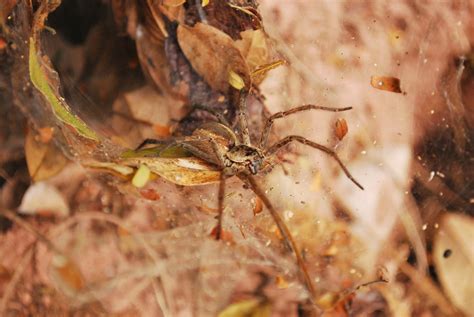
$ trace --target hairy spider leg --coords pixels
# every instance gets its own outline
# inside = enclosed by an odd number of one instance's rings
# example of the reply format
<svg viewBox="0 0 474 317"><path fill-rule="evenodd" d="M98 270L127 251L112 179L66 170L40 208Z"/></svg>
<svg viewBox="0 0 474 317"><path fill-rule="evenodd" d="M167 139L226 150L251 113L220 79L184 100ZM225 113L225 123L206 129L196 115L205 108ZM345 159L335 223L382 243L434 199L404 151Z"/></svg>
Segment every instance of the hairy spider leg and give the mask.
<svg viewBox="0 0 474 317"><path fill-rule="evenodd" d="M222 236L222 224L223 218L224 204L225 186L225 182L226 178L223 172L221 172L220 177L218 195L218 220L216 228L216 234L215 236L216 240L220 240Z"/></svg>
<svg viewBox="0 0 474 317"><path fill-rule="evenodd" d="M261 134L260 142L259 147L264 148L267 146L268 138L271 128L273 124L274 120L285 117L292 114L299 112L311 110L321 110L334 112L338 112L347 111L352 109L352 107L335 108L331 107L320 106L308 104L309 105L304 105L290 109L286 111L278 112L272 115L267 119Z"/></svg>
<svg viewBox="0 0 474 317"><path fill-rule="evenodd" d="M271 155L275 153L283 147L288 144L294 141L304 144L324 152L334 158L342 169L347 177L358 187L363 190L364 188L360 183L356 181L354 177L352 176L339 157L336 152L327 147L309 140L301 136L295 135L291 135L284 138L277 142L266 150L265 153L266 156Z"/></svg>
<svg viewBox="0 0 474 317"><path fill-rule="evenodd" d="M223 114L207 106L198 104L193 104L195 105L192 105L190 113L191 113L196 110L200 110L205 111L215 116L219 123L220 123L228 127L230 127L230 125L226 118L225 118Z"/></svg>
<svg viewBox="0 0 474 317"><path fill-rule="evenodd" d="M314 300L316 297L316 292L308 272L302 256L300 251L295 242L290 231L283 220L280 215L273 206L264 191L262 190L253 176L246 174L240 174L237 176L246 183L250 184L252 190L262 201L269 211L272 217L276 224L279 231L283 238L286 247L289 251L294 253L298 266L300 272L302 276L306 287L309 291L311 296L311 301L315 305Z"/></svg>
<svg viewBox="0 0 474 317"><path fill-rule="evenodd" d="M238 97L239 97L237 114L238 118L239 128L240 132L240 136L242 139L243 144L248 145L246 146L251 146L250 136L248 126L248 120L246 103L247 95L248 93L244 91L240 91Z"/></svg>
<svg viewBox="0 0 474 317"><path fill-rule="evenodd" d="M148 145L153 145L164 144L168 145L170 143L169 140L161 140L149 138L147 138L135 148L135 151L137 151Z"/></svg>

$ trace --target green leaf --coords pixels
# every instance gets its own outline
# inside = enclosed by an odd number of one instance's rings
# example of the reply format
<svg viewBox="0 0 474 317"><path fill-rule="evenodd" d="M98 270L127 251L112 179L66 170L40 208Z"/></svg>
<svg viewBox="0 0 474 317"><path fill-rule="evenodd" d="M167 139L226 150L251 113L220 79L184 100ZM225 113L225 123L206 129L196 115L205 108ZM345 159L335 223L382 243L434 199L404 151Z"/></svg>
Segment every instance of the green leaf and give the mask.
<svg viewBox="0 0 474 317"><path fill-rule="evenodd" d="M58 97L48 81L47 77L42 68L35 46L35 42L33 38L30 38L29 51L29 68L30 78L33 84L42 94L50 105L55 116L61 121L75 128L80 135L84 137L95 141L99 141L99 138L95 132L84 122L80 118L73 114L64 100L62 100Z"/></svg>

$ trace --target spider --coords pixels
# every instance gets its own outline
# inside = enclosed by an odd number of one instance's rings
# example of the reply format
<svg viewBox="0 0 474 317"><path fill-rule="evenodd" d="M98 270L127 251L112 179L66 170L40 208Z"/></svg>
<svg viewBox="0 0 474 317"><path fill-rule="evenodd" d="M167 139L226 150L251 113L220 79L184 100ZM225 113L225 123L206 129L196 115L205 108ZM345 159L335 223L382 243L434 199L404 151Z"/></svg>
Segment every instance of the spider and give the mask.
<svg viewBox="0 0 474 317"><path fill-rule="evenodd" d="M292 142L298 142L322 151L335 159L347 177L359 188L363 189L362 185L355 180L336 153L326 146L319 144L297 135L292 135L285 137L272 145L268 146L268 137L272 126L275 120L299 112L311 110L320 110L338 112L349 110L353 107L336 108L313 105L303 105L289 110L276 113L267 118L257 144L252 144L249 133L248 124L248 118L246 110L246 100L248 92L240 91L238 97L237 113L238 133L235 133L223 115L205 106L197 105L193 108L206 111L216 117L217 122L209 122L202 125L193 131L192 135L182 138L177 138L169 142L151 139L146 139L137 149L143 148L146 144L168 144L165 148L173 146L181 147L196 157L212 164L220 172L218 192L218 213L215 239L222 239L222 222L224 206L225 183L227 178L236 176L249 186L257 196L261 199L273 218L288 250L294 253L300 273L306 287L313 299L316 293L300 251L282 218L259 185L254 177L269 165L270 160L276 152Z"/></svg>

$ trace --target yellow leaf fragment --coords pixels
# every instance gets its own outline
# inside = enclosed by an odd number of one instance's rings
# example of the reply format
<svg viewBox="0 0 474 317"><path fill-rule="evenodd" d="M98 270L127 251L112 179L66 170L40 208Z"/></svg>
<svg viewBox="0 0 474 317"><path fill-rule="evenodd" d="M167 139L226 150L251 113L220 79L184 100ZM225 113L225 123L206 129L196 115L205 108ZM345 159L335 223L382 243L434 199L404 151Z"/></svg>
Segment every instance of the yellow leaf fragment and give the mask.
<svg viewBox="0 0 474 317"><path fill-rule="evenodd" d="M271 305L267 303L260 300L255 299L247 300L231 304L218 314L218 317L243 317L241 316L250 317L269 317L271 313Z"/></svg>
<svg viewBox="0 0 474 317"><path fill-rule="evenodd" d="M207 6L210 2L210 0L202 0L202 7L203 7Z"/></svg>
<svg viewBox="0 0 474 317"><path fill-rule="evenodd" d="M132 183L135 187L139 188L144 187L149 180L151 175L151 171L150 170L145 164L141 164L138 169L135 173L134 177L132 179Z"/></svg>
<svg viewBox="0 0 474 317"><path fill-rule="evenodd" d="M230 85L236 89L239 90L243 89L245 87L245 83L243 79L236 73L234 71L230 70L229 73L229 78L228 80Z"/></svg>

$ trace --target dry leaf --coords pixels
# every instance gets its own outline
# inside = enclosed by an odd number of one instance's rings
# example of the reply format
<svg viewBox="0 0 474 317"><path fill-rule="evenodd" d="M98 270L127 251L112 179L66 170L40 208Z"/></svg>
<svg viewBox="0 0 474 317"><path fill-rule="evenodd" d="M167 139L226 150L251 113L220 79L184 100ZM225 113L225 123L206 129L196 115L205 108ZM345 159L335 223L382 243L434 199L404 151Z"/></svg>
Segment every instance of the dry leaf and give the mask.
<svg viewBox="0 0 474 317"><path fill-rule="evenodd" d="M227 242L234 242L232 233L229 231L222 229L221 230L221 235L220 239ZM217 226L211 230L210 236L215 239L217 236Z"/></svg>
<svg viewBox="0 0 474 317"><path fill-rule="evenodd" d="M49 143L51 140L54 134L54 128L52 127L43 127L38 130L39 134L39 140L43 143Z"/></svg>
<svg viewBox="0 0 474 317"><path fill-rule="evenodd" d="M55 187L44 182L39 182L30 186L27 190L22 199L21 205L19 207L19 212L23 214L48 216L53 215L64 217L69 215L69 207L64 197Z"/></svg>
<svg viewBox="0 0 474 317"><path fill-rule="evenodd" d="M270 58L268 50L267 37L262 29L255 30L247 30L240 33L242 39L235 42L235 45L239 50L247 63L249 69L251 73L256 72L259 68L264 67L269 64ZM265 72L258 72L252 75L252 80L256 80L256 84L260 83L264 78Z"/></svg>
<svg viewBox="0 0 474 317"><path fill-rule="evenodd" d="M148 200L155 201L156 201L160 199L160 195L156 192L156 190L150 188L148 189L143 189L139 191L140 195L144 198Z"/></svg>
<svg viewBox="0 0 474 317"><path fill-rule="evenodd" d="M337 119L335 123L335 127L334 132L336 136L339 140L342 140L348 132L348 127L347 123L345 119Z"/></svg>
<svg viewBox="0 0 474 317"><path fill-rule="evenodd" d="M4 38L0 37L0 51L4 50L6 48L7 44Z"/></svg>
<svg viewBox="0 0 474 317"><path fill-rule="evenodd" d="M263 208L263 204L262 200L258 197L256 197L255 200L255 204L253 209L254 215L256 215L262 212Z"/></svg>
<svg viewBox="0 0 474 317"><path fill-rule="evenodd" d="M174 7L179 6L186 2L186 0L163 0L163 5L170 6L170 7Z"/></svg>
<svg viewBox="0 0 474 317"><path fill-rule="evenodd" d="M181 158L146 157L136 157L132 158L125 158L120 161L120 164L131 166L138 166L145 163L149 169L154 173L173 183L184 186L190 186L201 185L218 182L220 178L220 171L210 164L201 159L193 157Z"/></svg>
<svg viewBox="0 0 474 317"><path fill-rule="evenodd" d="M166 125L154 124L153 126L153 130L158 137L169 137L171 134L171 127Z"/></svg>
<svg viewBox="0 0 474 317"><path fill-rule="evenodd" d="M28 130L25 141L25 154L29 173L31 178L35 181L39 181L44 180L57 174L64 168L68 161L59 148L52 142L46 144L38 140L33 130L29 129ZM39 140L42 137L38 137Z"/></svg>
<svg viewBox="0 0 474 317"><path fill-rule="evenodd" d="M57 281L61 287L68 291L68 293L73 294L83 289L85 285L84 278L82 274L76 264L65 256L59 254L55 254L52 259L52 270L53 276Z"/></svg>
<svg viewBox="0 0 474 317"><path fill-rule="evenodd" d="M218 314L218 317L269 317L271 313L271 306L267 303L260 300L254 299L250 299L244 301L238 302L230 305Z"/></svg>
<svg viewBox="0 0 474 317"><path fill-rule="evenodd" d="M239 51L236 47L231 37L218 29L206 24L201 23L197 23L194 27L190 27L180 24L177 30L177 35L179 44L184 54L191 64L196 72L215 90L226 93L229 88L229 74L231 70L241 77L246 87L250 87L250 79L249 70L246 62Z"/></svg>
<svg viewBox="0 0 474 317"><path fill-rule="evenodd" d="M82 165L89 168L106 170L109 171L117 173L120 175L124 176L128 176L134 173L134 169L128 166L118 164L111 162L86 161L85 160L82 164Z"/></svg>
<svg viewBox="0 0 474 317"><path fill-rule="evenodd" d="M202 7L208 6L207 5L209 4L210 0L202 0L202 5L201 3Z"/></svg>
<svg viewBox="0 0 474 317"><path fill-rule="evenodd" d="M288 283L284 277L280 275L279 274L276 278L276 283L278 287L278 288L283 289L284 289L288 288L289 284Z"/></svg>
<svg viewBox="0 0 474 317"><path fill-rule="evenodd" d="M433 254L437 272L443 286L444 290L452 302L460 309L468 315L474 311L474 231L474 220L467 216L451 213L444 216L441 221L439 231L435 237Z"/></svg>
<svg viewBox="0 0 474 317"><path fill-rule="evenodd" d="M371 79L371 83L372 87L373 87L380 90L384 90L397 93L401 93L402 92L400 86L400 79L393 77L386 77L372 76Z"/></svg>

